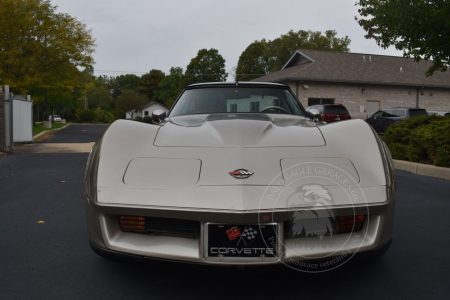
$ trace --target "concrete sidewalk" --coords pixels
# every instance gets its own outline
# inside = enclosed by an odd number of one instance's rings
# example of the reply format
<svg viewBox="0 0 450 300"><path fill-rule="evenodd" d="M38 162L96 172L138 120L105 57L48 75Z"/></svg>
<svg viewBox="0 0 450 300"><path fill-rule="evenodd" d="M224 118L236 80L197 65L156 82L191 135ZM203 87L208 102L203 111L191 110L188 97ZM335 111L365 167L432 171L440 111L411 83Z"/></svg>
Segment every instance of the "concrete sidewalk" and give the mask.
<svg viewBox="0 0 450 300"><path fill-rule="evenodd" d="M89 153L92 147L94 146L95 142L88 143L43 143L29 144L21 145L15 148L13 154L27 153Z"/></svg>

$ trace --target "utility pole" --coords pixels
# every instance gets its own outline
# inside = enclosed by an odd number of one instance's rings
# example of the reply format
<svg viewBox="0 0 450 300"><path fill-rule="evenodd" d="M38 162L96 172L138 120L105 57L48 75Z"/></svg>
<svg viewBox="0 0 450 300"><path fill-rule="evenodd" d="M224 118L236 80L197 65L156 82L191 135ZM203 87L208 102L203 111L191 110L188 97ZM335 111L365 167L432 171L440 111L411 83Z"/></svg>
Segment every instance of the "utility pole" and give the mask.
<svg viewBox="0 0 450 300"><path fill-rule="evenodd" d="M47 116L48 118L48 89L45 89L45 109L46 107L45 114L43 119L45 122L46 118Z"/></svg>
<svg viewBox="0 0 450 300"><path fill-rule="evenodd" d="M419 108L419 93L421 93L421 89L423 88L417 88L416 99L416 108Z"/></svg>
<svg viewBox="0 0 450 300"><path fill-rule="evenodd" d="M4 89L3 112L3 118L4 124L3 128L4 132L4 140L3 151L8 152L12 152L14 147L13 140L13 95L9 89L9 85L5 85Z"/></svg>

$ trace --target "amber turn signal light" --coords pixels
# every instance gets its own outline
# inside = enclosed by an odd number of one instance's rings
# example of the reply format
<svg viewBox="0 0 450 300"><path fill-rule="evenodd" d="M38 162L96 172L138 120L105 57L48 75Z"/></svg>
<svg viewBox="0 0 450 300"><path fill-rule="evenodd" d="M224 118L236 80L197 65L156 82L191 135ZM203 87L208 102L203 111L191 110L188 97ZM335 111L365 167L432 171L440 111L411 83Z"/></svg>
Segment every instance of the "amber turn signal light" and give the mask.
<svg viewBox="0 0 450 300"><path fill-rule="evenodd" d="M354 216L341 216L337 217L338 228L338 232L339 234L358 231L362 230L364 223L365 219L365 215L356 215Z"/></svg>
<svg viewBox="0 0 450 300"><path fill-rule="evenodd" d="M145 231L145 217L137 216L122 216L122 214L119 218L120 225L122 230L128 232L128 231L143 232Z"/></svg>

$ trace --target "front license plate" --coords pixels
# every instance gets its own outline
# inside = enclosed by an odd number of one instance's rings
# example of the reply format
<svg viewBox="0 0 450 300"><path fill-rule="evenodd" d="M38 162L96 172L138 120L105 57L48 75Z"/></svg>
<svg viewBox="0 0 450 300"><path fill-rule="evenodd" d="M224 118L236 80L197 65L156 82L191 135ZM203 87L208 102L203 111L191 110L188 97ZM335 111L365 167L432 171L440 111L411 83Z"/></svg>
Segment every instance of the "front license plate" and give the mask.
<svg viewBox="0 0 450 300"><path fill-rule="evenodd" d="M277 232L277 225L275 224L235 225L213 224L208 224L207 245L207 253L208 257L223 257L244 258L277 257L277 247L278 243Z"/></svg>
<svg viewBox="0 0 450 300"><path fill-rule="evenodd" d="M340 120L340 118L341 117L337 116L336 115L335 120Z"/></svg>

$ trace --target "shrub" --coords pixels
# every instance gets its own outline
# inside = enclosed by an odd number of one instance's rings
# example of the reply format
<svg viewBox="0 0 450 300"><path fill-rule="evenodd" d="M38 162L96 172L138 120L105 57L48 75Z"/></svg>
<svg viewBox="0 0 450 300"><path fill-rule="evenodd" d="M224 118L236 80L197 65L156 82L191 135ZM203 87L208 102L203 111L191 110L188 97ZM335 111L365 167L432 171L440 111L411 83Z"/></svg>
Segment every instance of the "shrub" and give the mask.
<svg viewBox="0 0 450 300"><path fill-rule="evenodd" d="M115 119L113 114L107 111L103 110L99 107L95 110L96 120L97 122L106 123L112 123Z"/></svg>
<svg viewBox="0 0 450 300"><path fill-rule="evenodd" d="M152 118L150 116L146 116L141 120L145 123L147 123L152 124L153 122Z"/></svg>
<svg viewBox="0 0 450 300"><path fill-rule="evenodd" d="M109 111L109 112L113 114L114 118L114 120L122 119L126 119L126 113L121 110L117 108L114 108Z"/></svg>
<svg viewBox="0 0 450 300"><path fill-rule="evenodd" d="M437 116L432 116L428 117L416 117L408 119L400 123L392 125L388 128L383 138L390 150L393 158L398 159L416 162L427 161L433 161L435 165L450 167L450 118L446 118Z"/></svg>
<svg viewBox="0 0 450 300"><path fill-rule="evenodd" d="M95 121L96 117L96 115L94 111L89 109L85 109L78 112L77 112L76 116L78 121L85 123L90 123Z"/></svg>
<svg viewBox="0 0 450 300"><path fill-rule="evenodd" d="M437 151L437 155L434 161L435 166L450 167L450 145L442 145Z"/></svg>
<svg viewBox="0 0 450 300"><path fill-rule="evenodd" d="M143 122L142 121L142 117L138 116L139 117L135 117L134 120L135 121Z"/></svg>

